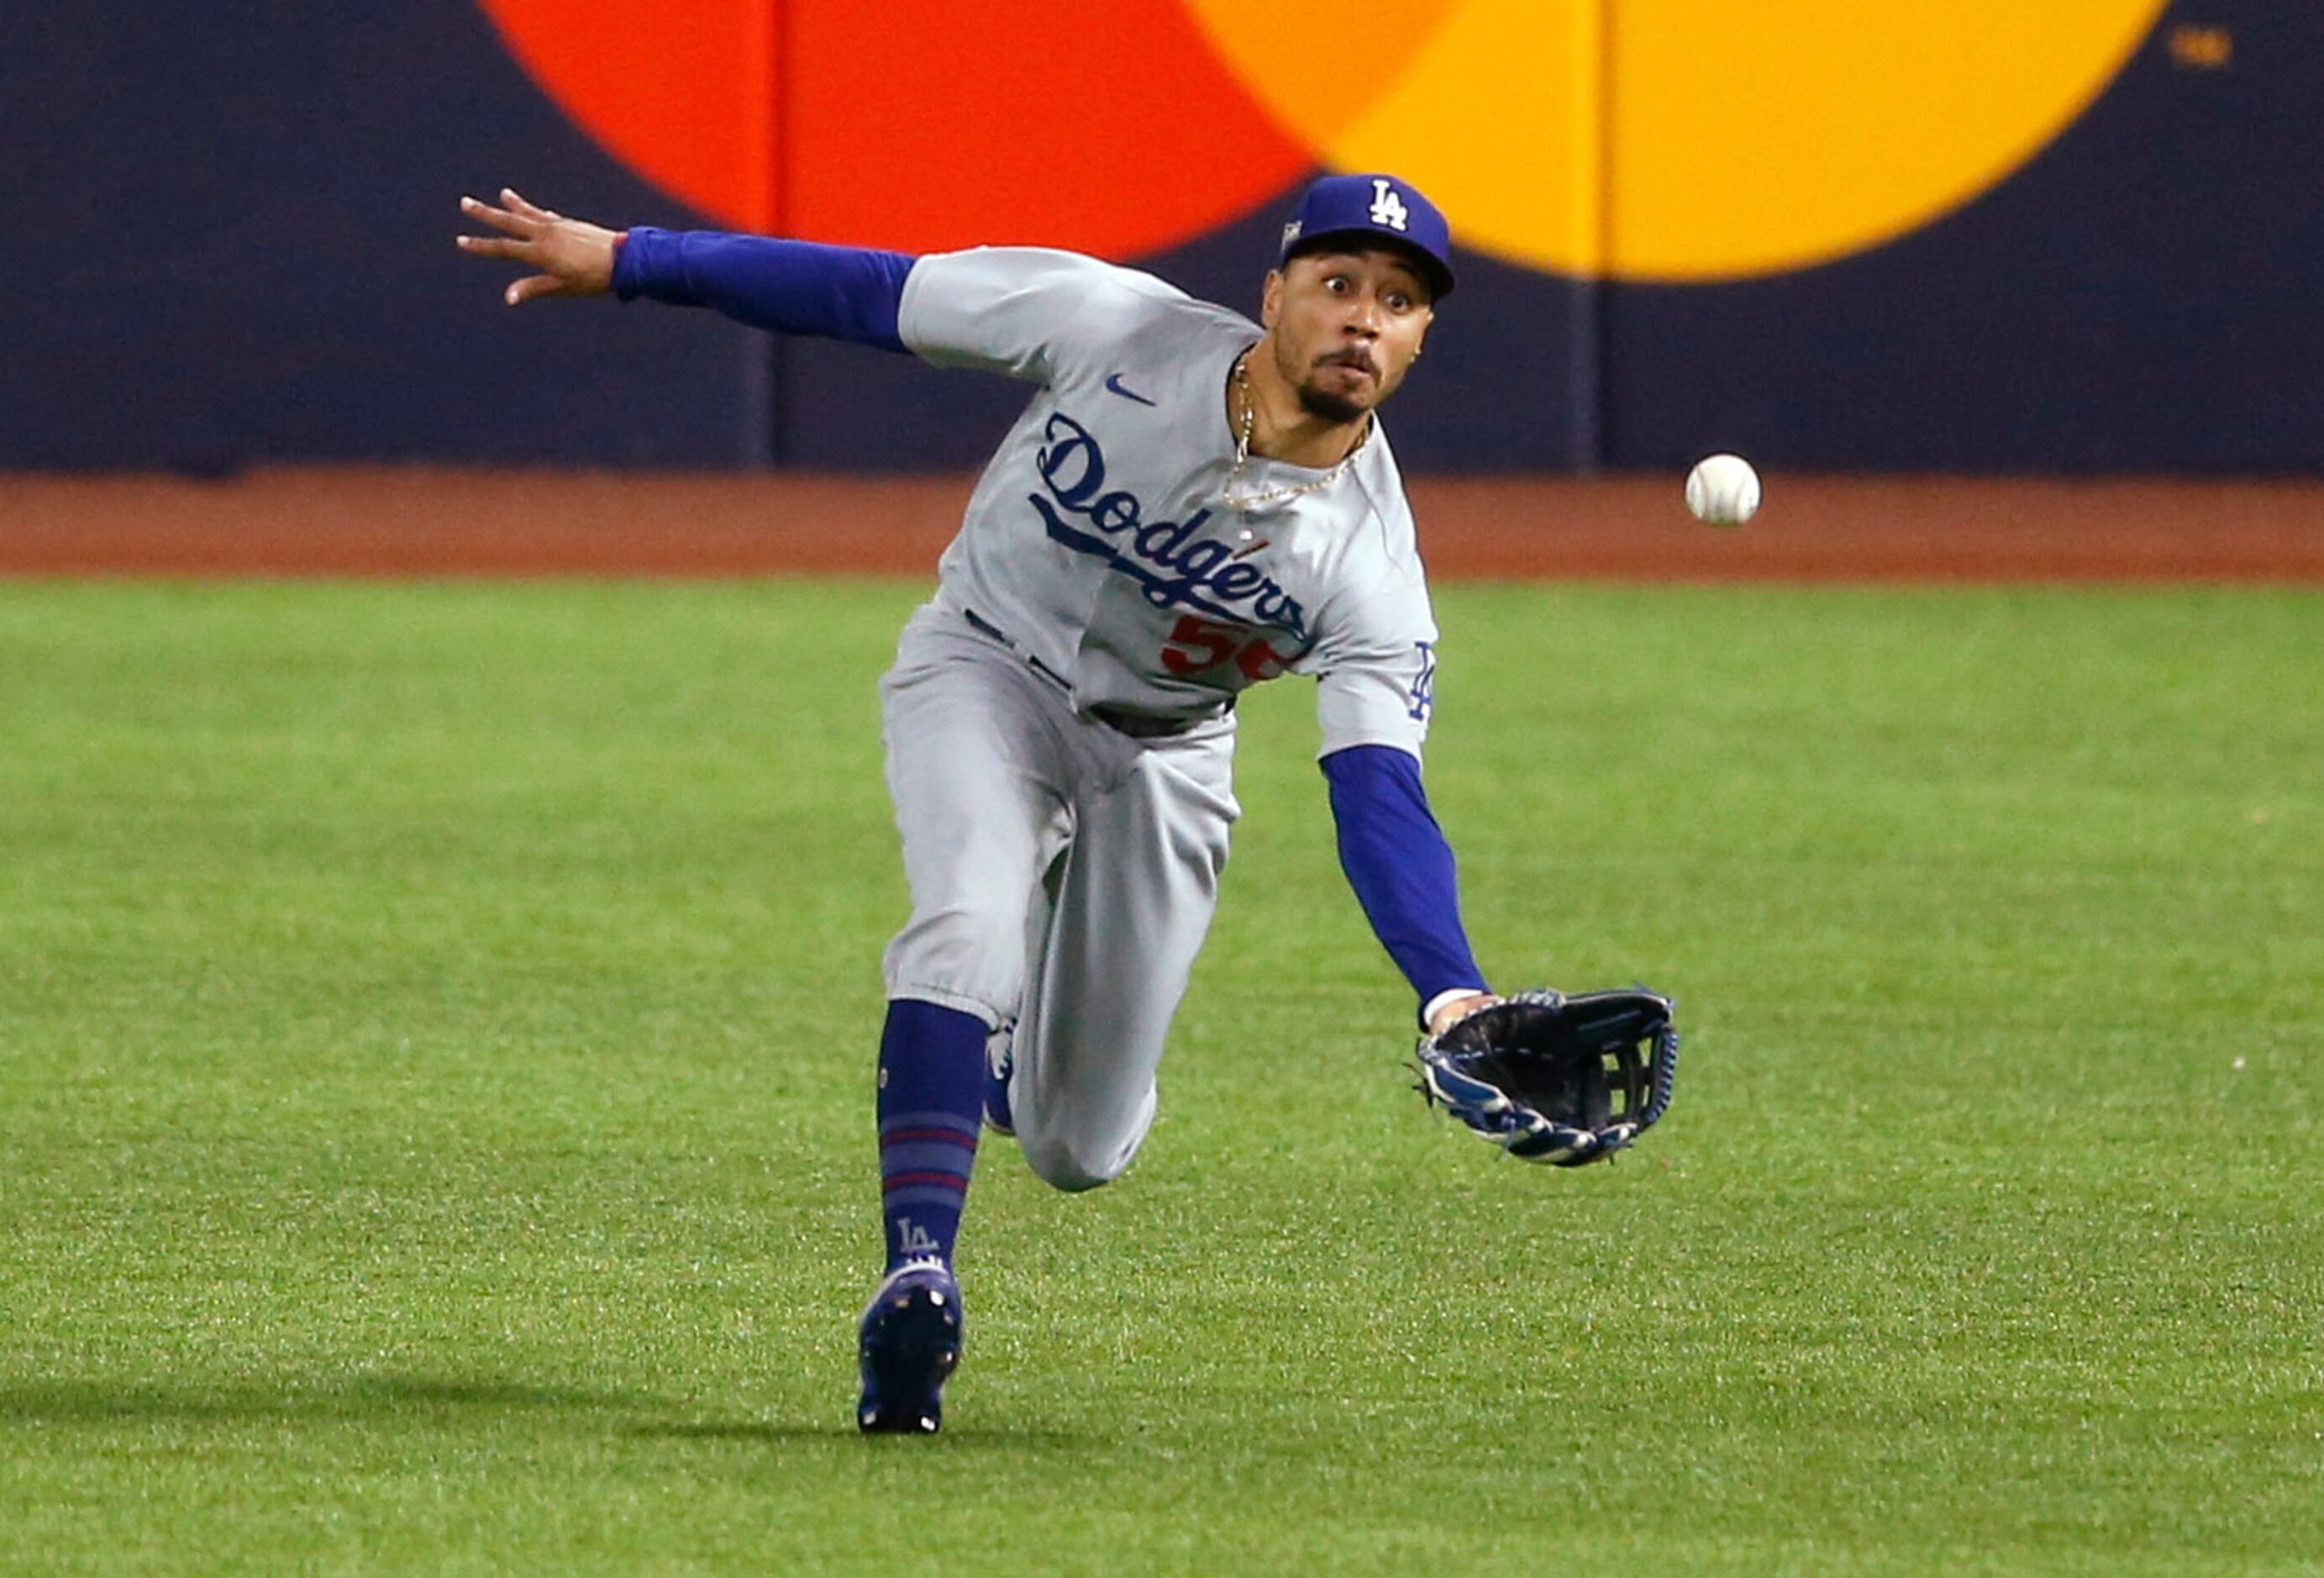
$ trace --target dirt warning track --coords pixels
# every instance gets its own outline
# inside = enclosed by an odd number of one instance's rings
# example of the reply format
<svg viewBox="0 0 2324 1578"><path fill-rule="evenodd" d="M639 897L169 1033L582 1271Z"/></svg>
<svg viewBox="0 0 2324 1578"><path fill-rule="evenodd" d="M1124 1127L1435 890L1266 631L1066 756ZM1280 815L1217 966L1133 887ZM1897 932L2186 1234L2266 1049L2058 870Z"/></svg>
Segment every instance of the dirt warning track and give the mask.
<svg viewBox="0 0 2324 1578"><path fill-rule="evenodd" d="M268 469L217 483L165 476L0 476L0 574L21 576L737 576L832 573L928 575L955 526L972 479L964 475L871 478L776 474L692 475L391 468ZM2324 584L2324 478L2246 482L1798 476L1775 475L1760 517L1739 530L1715 531L1684 513L1678 476L1416 478L1410 483L1424 550L1434 578L1846 581L2190 581Z"/></svg>

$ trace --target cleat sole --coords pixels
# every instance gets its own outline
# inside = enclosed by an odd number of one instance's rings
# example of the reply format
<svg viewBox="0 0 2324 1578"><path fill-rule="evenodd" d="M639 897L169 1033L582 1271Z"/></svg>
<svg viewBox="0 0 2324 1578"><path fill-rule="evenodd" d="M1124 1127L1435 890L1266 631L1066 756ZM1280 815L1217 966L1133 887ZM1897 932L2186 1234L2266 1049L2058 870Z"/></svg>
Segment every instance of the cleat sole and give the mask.
<svg viewBox="0 0 2324 1578"><path fill-rule="evenodd" d="M959 1300L945 1288L922 1285L904 1287L876 1301L864 1320L859 1354L864 1393L857 1416L859 1429L867 1434L936 1434L941 1428L941 1388L957 1366L961 1352L963 1323Z"/></svg>

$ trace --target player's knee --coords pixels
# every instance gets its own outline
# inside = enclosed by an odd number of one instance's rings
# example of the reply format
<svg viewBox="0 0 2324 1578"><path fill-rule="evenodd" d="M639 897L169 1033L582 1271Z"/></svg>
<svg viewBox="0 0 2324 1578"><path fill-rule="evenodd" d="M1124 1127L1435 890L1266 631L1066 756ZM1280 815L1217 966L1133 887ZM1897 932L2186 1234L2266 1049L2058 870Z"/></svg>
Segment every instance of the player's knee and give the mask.
<svg viewBox="0 0 2324 1578"><path fill-rule="evenodd" d="M1062 1191L1077 1193L1097 1188L1120 1176L1129 1165L1130 1155L1099 1156L1093 1149L1065 1139L1051 1138L1025 1143L1026 1136L1020 1131L1019 1141L1029 1167L1043 1181Z"/></svg>

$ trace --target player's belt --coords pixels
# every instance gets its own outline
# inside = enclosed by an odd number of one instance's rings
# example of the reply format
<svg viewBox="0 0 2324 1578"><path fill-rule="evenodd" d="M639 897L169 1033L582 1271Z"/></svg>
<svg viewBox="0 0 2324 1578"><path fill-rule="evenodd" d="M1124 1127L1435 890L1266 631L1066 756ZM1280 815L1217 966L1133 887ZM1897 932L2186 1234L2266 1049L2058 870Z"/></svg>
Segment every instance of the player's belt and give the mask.
<svg viewBox="0 0 2324 1578"><path fill-rule="evenodd" d="M1215 708L1194 716L1147 714L1107 703L1088 708L1089 715L1132 739L1173 738L1226 715L1235 706L1232 697ZM1011 637L973 611L964 606L959 611L971 627L1020 656L1037 673L1070 690L1067 681L1019 646Z"/></svg>
<svg viewBox="0 0 2324 1578"><path fill-rule="evenodd" d="M1185 734L1200 724L1213 721L1232 706L1230 702L1227 706L1196 717L1173 716L1139 713L1108 704L1101 704L1089 708L1089 715L1128 737L1137 739L1173 737Z"/></svg>
<svg viewBox="0 0 2324 1578"><path fill-rule="evenodd" d="M1013 653L1022 658L1036 673L1070 692L1070 682L1022 648L1001 630L970 609L964 607L960 611L966 622L979 632L999 642Z"/></svg>

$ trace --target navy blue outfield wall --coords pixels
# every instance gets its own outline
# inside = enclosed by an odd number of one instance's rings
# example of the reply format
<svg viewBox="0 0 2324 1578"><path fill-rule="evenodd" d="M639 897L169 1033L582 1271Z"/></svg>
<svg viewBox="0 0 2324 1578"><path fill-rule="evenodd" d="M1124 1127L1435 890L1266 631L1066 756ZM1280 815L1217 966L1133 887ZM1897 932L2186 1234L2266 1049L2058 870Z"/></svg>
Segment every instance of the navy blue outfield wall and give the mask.
<svg viewBox="0 0 2324 1578"><path fill-rule="evenodd" d="M496 272L452 250L456 195L512 182L562 208L615 223L701 224L602 152L543 97L468 0L410 0L392 7L293 6L223 0L200 7L84 0L15 9L0 51L0 134L13 208L0 249L0 467L231 469L244 465L339 461L684 467L953 468L980 459L1023 398L1018 388L847 346L774 342L699 313L596 303L502 309ZM2324 472L2324 6L2309 0L2179 3L2092 110L2023 170L1960 210L1893 244L1820 268L1729 285L1592 287L1473 257L1390 424L1407 467L1473 470L1670 467L1719 447L1784 469L2249 473ZM1267 210L1145 264L1201 295L1251 306L1277 216ZM2235 55L2225 69L2190 70L2165 45L2179 21L2231 32Z"/></svg>

